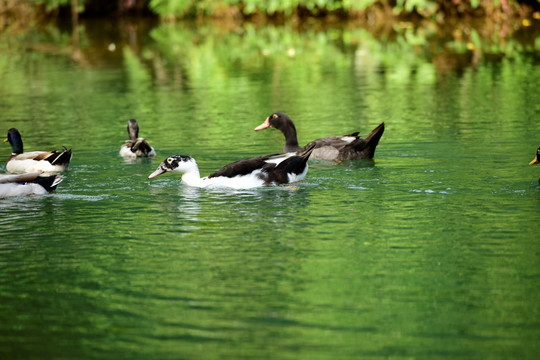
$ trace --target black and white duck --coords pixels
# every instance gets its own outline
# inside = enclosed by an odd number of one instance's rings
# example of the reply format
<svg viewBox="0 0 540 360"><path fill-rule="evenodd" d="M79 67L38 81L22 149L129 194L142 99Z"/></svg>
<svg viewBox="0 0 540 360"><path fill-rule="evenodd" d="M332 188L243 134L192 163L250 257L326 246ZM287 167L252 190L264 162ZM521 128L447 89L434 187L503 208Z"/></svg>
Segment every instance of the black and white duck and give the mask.
<svg viewBox="0 0 540 360"><path fill-rule="evenodd" d="M540 163L540 146L537 150L536 154L534 158L529 164L529 165L533 165L538 164ZM539 186L540 184L540 177L538 180Z"/></svg>
<svg viewBox="0 0 540 360"><path fill-rule="evenodd" d="M313 145L300 153L293 153L274 154L240 160L229 164L209 176L201 178L196 161L191 156L177 155L167 157L148 178L153 178L166 172L181 172L183 182L189 186L200 187L223 187L239 189L245 189L266 186L289 184L304 179L308 170L308 160L314 149Z"/></svg>
<svg viewBox="0 0 540 360"><path fill-rule="evenodd" d="M379 124L364 140L360 137L358 132L342 136L334 136L322 138L313 141L304 147L299 146L297 138L297 134L295 126L291 119L285 113L276 112L267 117L265 121L254 129L256 131L270 128L274 128L280 130L284 134L285 138L284 152L291 152L300 151L314 144L315 148L310 159L319 160L339 161L361 159L373 159L376 148L380 139L384 132L384 123Z"/></svg>
<svg viewBox="0 0 540 360"><path fill-rule="evenodd" d="M127 130L129 135L129 139L122 145L120 151L120 155L125 158L149 157L153 157L157 154L154 149L145 138L138 137L139 129L138 122L134 119L130 119L128 123Z"/></svg>
<svg viewBox="0 0 540 360"><path fill-rule="evenodd" d="M64 147L63 151L40 151L24 152L22 139L19 132L15 127L8 130L7 138L3 142L10 142L12 149L12 153L6 163L6 171L15 173L20 172L38 172L42 171L49 172L54 172L67 171L72 157L72 152Z"/></svg>
<svg viewBox="0 0 540 360"><path fill-rule="evenodd" d="M14 174L0 174L0 198L12 197L13 196L36 195L41 195L46 194L55 190L57 186L63 179L59 174L49 174L38 172L32 172L34 173Z"/></svg>

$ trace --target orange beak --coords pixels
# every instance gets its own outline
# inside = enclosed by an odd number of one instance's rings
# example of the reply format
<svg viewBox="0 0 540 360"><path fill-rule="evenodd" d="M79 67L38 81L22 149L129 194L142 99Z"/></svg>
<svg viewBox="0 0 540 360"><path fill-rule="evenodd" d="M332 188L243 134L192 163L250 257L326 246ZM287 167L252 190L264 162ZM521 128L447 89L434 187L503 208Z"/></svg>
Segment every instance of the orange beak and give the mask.
<svg viewBox="0 0 540 360"><path fill-rule="evenodd" d="M269 117L267 117L265 121L260 125L255 128L254 130L257 131L265 129L271 127L270 123L269 122Z"/></svg>

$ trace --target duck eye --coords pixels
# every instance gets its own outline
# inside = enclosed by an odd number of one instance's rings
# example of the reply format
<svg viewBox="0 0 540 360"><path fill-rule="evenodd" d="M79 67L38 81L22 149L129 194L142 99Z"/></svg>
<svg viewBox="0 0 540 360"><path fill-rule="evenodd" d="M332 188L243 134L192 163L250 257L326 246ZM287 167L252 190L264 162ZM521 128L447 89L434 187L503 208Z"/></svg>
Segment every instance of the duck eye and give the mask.
<svg viewBox="0 0 540 360"><path fill-rule="evenodd" d="M274 119L278 117L278 115L277 114L273 114L272 117L273 119L274 117Z"/></svg>
<svg viewBox="0 0 540 360"><path fill-rule="evenodd" d="M169 164L172 163L173 159L172 158L168 158L167 161Z"/></svg>

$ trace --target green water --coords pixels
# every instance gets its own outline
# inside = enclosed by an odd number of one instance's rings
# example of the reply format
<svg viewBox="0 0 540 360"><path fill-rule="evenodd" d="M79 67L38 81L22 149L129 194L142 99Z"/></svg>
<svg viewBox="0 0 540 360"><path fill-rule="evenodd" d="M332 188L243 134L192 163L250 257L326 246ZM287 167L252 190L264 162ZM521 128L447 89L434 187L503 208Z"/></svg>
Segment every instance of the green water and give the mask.
<svg viewBox="0 0 540 360"><path fill-rule="evenodd" d="M435 66L430 55L404 43L376 41L367 31L300 33L275 27L224 33L207 27L198 30L180 25L112 28L89 22L81 31L79 47L74 47L72 34L55 28L1 34L0 41L0 134L15 126L22 132L26 151L71 146L74 154L69 172L53 195L4 199L0 203L0 353L4 359L454 359L534 359L540 351L539 167L527 166L540 143L538 90L540 79L537 54L529 51L485 56L476 64L468 53L454 55L463 64L448 71ZM167 174L148 181L147 177L167 155L180 153L196 157L203 176L236 159L280 151L284 140L278 131L252 131L273 111L284 111L296 122L301 145L319 137L369 131L384 120L387 127L377 150L375 162L312 163L305 181L295 186L238 191L198 189L181 185L179 176ZM142 135L157 149L157 159L126 162L117 155L130 117L138 119ZM3 143L0 173L11 149Z"/></svg>

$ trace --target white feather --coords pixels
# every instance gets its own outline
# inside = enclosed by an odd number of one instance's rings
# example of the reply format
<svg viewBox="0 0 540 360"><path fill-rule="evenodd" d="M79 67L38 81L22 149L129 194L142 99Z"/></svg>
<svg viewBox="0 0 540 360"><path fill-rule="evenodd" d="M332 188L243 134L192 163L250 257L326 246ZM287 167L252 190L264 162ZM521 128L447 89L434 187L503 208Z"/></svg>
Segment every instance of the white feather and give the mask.
<svg viewBox="0 0 540 360"><path fill-rule="evenodd" d="M48 193L43 187L38 184L33 183L21 184L9 183L11 184L0 184L0 198L4 198L8 197L28 195L43 195Z"/></svg>
<svg viewBox="0 0 540 360"><path fill-rule="evenodd" d="M238 189L243 189L263 186L264 182L257 176L262 170L258 170L246 175L239 175L232 178L223 176L210 178L206 177L200 178L200 173L196 162L192 157L188 161L180 162L178 167L173 171L181 172L183 173L182 177L182 181L186 184L190 186L206 188L211 187L224 187Z"/></svg>
<svg viewBox="0 0 540 360"><path fill-rule="evenodd" d="M289 173L288 174L289 183L291 183L299 181L304 179L308 171L308 165L306 162L306 166L302 173L299 174Z"/></svg>
<svg viewBox="0 0 540 360"><path fill-rule="evenodd" d="M156 153L153 147L151 147L151 151L147 154L140 150L133 152L130 146L127 145L131 142L129 140L124 144L122 145L119 153L122 157L126 158L130 158L145 157L145 156L152 157L156 156ZM142 138L138 138L137 140L141 139Z"/></svg>
<svg viewBox="0 0 540 360"><path fill-rule="evenodd" d="M342 136L341 139L342 140L348 143L350 143L354 141L355 139L356 141L356 137L348 136Z"/></svg>
<svg viewBox="0 0 540 360"><path fill-rule="evenodd" d="M289 152L289 153L280 154L265 160L266 163L272 163L277 165L288 158L289 158L296 155L297 154L293 152Z"/></svg>
<svg viewBox="0 0 540 360"><path fill-rule="evenodd" d="M49 162L43 160L39 161L28 158L32 156L40 153L41 152L31 152L29 153L24 153L24 157L18 156L7 162L6 167L6 171L15 173L20 172L60 172L65 170L65 166L61 165L53 165Z"/></svg>
<svg viewBox="0 0 540 360"><path fill-rule="evenodd" d="M119 153L120 155L121 156L125 158L135 158L138 156L133 152L132 152L130 147L129 147L125 144L123 144L121 148Z"/></svg>
<svg viewBox="0 0 540 360"><path fill-rule="evenodd" d="M236 189L247 189L251 188L260 187L264 185L264 181L257 176L261 173L261 170L257 170L247 175L239 175L231 178L227 177L215 177L211 178L205 177L200 179L200 183L199 187L224 187Z"/></svg>

